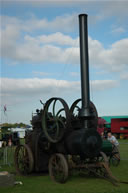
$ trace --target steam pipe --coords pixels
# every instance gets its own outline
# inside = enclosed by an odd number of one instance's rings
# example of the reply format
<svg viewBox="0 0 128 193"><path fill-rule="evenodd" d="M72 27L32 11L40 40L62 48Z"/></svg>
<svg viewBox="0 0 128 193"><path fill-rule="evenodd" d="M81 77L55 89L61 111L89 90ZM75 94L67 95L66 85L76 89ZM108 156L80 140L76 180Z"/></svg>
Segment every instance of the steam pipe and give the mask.
<svg viewBox="0 0 128 193"><path fill-rule="evenodd" d="M90 100L90 96L89 79L89 65L88 48L88 36L87 19L87 15L85 14L80 14L79 17L79 25L80 43L80 57L81 75L81 92L82 102L82 106L79 113L79 117L84 117L88 118L91 117L90 111L89 110Z"/></svg>

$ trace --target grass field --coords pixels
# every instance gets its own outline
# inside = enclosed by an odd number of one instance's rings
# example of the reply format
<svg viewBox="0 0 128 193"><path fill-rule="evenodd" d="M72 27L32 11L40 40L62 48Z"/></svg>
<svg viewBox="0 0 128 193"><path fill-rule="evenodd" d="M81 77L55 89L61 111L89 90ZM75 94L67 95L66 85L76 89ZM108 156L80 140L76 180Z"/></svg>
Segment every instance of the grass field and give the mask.
<svg viewBox="0 0 128 193"><path fill-rule="evenodd" d="M10 187L0 188L0 193L128 193L128 184L121 184L117 187L113 185L109 182L105 180L96 178L94 177L84 176L84 177L77 174L73 174L75 175L69 177L68 181L64 184L58 184L53 182L48 175L42 176L26 176L28 177L20 176L16 175L15 178L16 181L20 181L24 184L22 185L16 185L12 187ZM111 166L111 168L113 175L117 177L118 179L128 181L128 140L120 140L120 144L121 160L122 158L120 165L117 167ZM3 171L16 172L12 164L11 168L10 166L2 166L0 170Z"/></svg>

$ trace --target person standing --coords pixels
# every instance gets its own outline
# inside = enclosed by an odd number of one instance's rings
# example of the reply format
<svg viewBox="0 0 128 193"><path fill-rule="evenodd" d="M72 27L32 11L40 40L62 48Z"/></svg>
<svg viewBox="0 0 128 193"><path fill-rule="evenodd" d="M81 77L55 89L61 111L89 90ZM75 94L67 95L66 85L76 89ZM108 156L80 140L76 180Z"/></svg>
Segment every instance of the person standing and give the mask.
<svg viewBox="0 0 128 193"><path fill-rule="evenodd" d="M117 156L120 161L120 156L119 147L119 143L115 136L111 134L113 133L109 132L108 133L108 138L107 138L113 145L113 152L117 152Z"/></svg>

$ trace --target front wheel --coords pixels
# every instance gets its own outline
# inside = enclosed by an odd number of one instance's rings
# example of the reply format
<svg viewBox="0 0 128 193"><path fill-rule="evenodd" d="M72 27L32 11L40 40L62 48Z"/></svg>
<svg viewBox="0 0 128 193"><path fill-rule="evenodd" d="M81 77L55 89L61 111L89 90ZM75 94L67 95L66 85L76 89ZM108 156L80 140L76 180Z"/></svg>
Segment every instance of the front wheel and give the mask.
<svg viewBox="0 0 128 193"><path fill-rule="evenodd" d="M68 164L66 159L64 155L62 154L56 153L58 154L53 154L50 159L49 162L49 174L52 180L56 181L54 182L62 183L66 182L66 181L68 177Z"/></svg>

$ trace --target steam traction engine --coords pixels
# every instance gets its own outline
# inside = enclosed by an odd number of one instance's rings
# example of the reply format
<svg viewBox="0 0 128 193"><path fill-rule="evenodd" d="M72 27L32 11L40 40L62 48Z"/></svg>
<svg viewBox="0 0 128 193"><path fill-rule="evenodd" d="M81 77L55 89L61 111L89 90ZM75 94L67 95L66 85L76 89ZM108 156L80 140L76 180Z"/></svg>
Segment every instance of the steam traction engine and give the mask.
<svg viewBox="0 0 128 193"><path fill-rule="evenodd" d="M89 81L88 49L87 19L87 15L82 13L79 17L80 41L80 50L81 72L81 99L76 100L72 105L70 109L66 102L61 98L52 98L47 101L46 102L41 110L37 110L36 115L32 117L32 122L33 130L26 134L25 141L25 145L21 145L17 146L15 153L15 165L17 172L24 175L33 172L44 172L49 170L49 173L52 179L56 181L61 183L65 182L68 176L69 170L76 169L83 172L84 171L101 177L110 177L113 181L116 180L112 176L108 166L108 160L106 155L102 151L106 152L111 152L111 144L108 142L102 144L102 140L100 136L97 131L97 127L98 119L97 111L94 105L90 100ZM79 108L78 103L81 102L81 108Z"/></svg>

